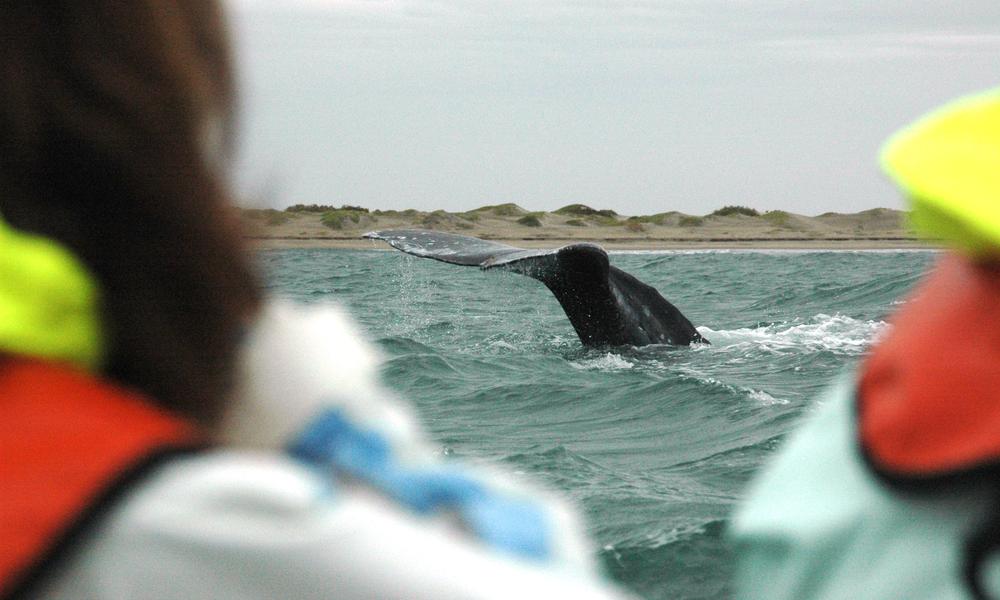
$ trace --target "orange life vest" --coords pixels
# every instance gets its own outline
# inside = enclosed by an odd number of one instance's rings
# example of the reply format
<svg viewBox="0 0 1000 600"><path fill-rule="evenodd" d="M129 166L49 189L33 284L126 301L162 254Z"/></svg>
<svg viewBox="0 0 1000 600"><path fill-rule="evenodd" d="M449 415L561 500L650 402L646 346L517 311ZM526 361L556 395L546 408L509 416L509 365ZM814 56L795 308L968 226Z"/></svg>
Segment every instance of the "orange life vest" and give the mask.
<svg viewBox="0 0 1000 600"><path fill-rule="evenodd" d="M878 344L864 365L857 398L860 441L867 458L878 473L901 481L929 481L1000 465L1000 265L979 264L955 255L944 258L893 320L893 328L885 340Z"/></svg>
<svg viewBox="0 0 1000 600"><path fill-rule="evenodd" d="M165 456L201 445L195 426L152 405L140 395L99 380L85 373L54 363L11 357L0 357L0 597L15 597L35 583L46 567L57 560L115 498L132 482Z"/></svg>

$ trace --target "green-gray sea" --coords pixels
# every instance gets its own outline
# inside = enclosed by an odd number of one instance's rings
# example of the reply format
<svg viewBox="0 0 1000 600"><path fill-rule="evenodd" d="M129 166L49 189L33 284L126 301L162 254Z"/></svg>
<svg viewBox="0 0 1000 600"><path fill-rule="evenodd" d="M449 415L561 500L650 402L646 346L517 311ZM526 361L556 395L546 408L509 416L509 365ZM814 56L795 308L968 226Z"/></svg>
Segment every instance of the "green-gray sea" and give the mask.
<svg viewBox="0 0 1000 600"><path fill-rule="evenodd" d="M732 557L723 535L729 515L740 501L747 482L775 450L832 377L855 364L886 326L887 318L936 257L932 252L695 251L611 253L612 263L653 286L682 310L712 344L707 346L583 349L555 298L540 282L521 276L449 265L374 248L370 250L272 250L259 253L272 292L306 302L335 301L347 306L385 356L384 382L415 404L442 453L501 463L511 470L527 473L572 497L584 510L601 559L611 576L644 598L728 598Z"/></svg>

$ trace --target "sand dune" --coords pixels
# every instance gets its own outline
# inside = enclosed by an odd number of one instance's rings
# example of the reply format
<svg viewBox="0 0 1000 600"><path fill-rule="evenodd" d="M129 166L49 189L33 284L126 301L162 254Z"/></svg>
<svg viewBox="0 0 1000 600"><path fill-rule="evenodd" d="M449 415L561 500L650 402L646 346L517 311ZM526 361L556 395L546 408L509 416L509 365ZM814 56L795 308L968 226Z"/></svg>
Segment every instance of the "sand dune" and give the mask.
<svg viewBox="0 0 1000 600"><path fill-rule="evenodd" d="M611 249L730 248L910 248L931 247L928 243L917 239L906 227L904 211L878 208L852 214L828 213L817 216L805 216L783 211L772 211L756 215L722 210L722 214L699 216L670 212L638 216L626 216L574 204L552 212L530 212L512 203L457 213L442 211L382 211L347 207L327 211L318 206L312 210L241 210L248 234L262 247L382 247L360 237L363 233L375 229L412 228L433 229L502 241L524 247L545 247L580 241L593 241Z"/></svg>

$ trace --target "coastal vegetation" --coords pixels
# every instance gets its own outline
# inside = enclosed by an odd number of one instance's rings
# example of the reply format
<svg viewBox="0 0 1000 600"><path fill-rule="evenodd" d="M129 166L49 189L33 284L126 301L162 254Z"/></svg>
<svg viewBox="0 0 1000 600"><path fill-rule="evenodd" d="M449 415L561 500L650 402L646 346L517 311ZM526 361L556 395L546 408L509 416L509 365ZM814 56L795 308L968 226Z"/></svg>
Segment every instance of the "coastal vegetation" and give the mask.
<svg viewBox="0 0 1000 600"><path fill-rule="evenodd" d="M529 214L517 219L516 223L529 227L541 227L542 223L537 215Z"/></svg>
<svg viewBox="0 0 1000 600"><path fill-rule="evenodd" d="M754 217L759 216L760 213L756 210L745 206L725 206L712 212L709 216L724 216L741 215Z"/></svg>
<svg viewBox="0 0 1000 600"><path fill-rule="evenodd" d="M615 211L607 209L603 210L595 209L582 204L572 204L560 208L554 211L554 214L580 216L597 216L610 218L614 218L618 216Z"/></svg>
<svg viewBox="0 0 1000 600"><path fill-rule="evenodd" d="M491 213L497 216L507 217L511 217L523 215L529 212L516 204L512 203L506 203L504 204L483 206L473 211L479 213L486 212Z"/></svg>
<svg viewBox="0 0 1000 600"><path fill-rule="evenodd" d="M301 204L295 204L285 209L286 212L295 213L324 213L332 211L341 210L368 213L369 209L360 206L342 205L339 209L331 205L323 205L311 204L307 205Z"/></svg>
<svg viewBox="0 0 1000 600"><path fill-rule="evenodd" d="M358 209L355 207L342 207L344 208L323 211L321 215L320 222L325 226L331 229L339 230L349 228L350 224L359 225L364 221L368 223L374 223L377 219L368 215L369 209ZM309 210L304 212L317 212Z"/></svg>

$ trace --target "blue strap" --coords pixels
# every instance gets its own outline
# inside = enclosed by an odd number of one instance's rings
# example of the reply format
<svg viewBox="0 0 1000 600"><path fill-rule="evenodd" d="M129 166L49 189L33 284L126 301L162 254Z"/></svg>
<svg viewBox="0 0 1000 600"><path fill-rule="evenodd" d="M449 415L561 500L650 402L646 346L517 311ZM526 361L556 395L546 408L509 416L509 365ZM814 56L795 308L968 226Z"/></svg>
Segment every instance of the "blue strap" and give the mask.
<svg viewBox="0 0 1000 600"><path fill-rule="evenodd" d="M490 546L522 557L543 560L550 557L550 524L543 508L532 502L499 493L463 470L453 466L412 467L399 464L388 441L378 432L359 428L345 417L340 409L329 409L308 424L305 430L288 447L293 456L310 464L330 467L368 483L421 515L453 510L471 532Z"/></svg>

